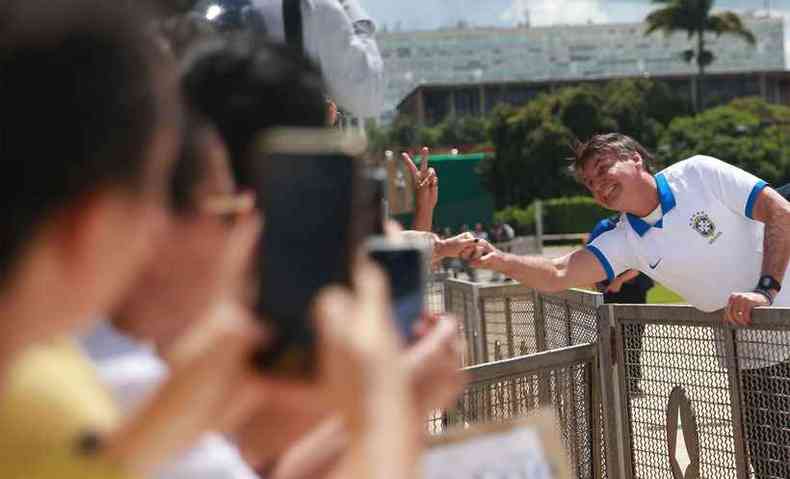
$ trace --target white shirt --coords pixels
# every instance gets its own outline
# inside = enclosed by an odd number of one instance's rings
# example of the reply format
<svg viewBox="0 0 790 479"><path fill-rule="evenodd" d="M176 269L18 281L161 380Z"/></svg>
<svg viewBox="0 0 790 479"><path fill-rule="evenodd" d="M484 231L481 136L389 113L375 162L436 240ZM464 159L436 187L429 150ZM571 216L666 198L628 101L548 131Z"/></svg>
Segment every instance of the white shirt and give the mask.
<svg viewBox="0 0 790 479"><path fill-rule="evenodd" d="M126 412L132 411L146 399L167 376L167 366L152 348L136 342L113 327L108 321L100 323L90 334L78 339L82 348L96 366L100 379L110 390L116 402ZM174 461L161 467L154 476L160 479L254 479L259 478L240 456L237 448L219 433L209 433L203 435L193 448Z"/></svg>
<svg viewBox="0 0 790 479"><path fill-rule="evenodd" d="M375 23L355 0L301 0L304 44L305 54L320 67L330 96L340 107L355 116L363 118L379 117L382 110L385 85L382 60L374 37ZM285 35L282 11L282 0L252 0L253 4L262 14L267 31L274 41L285 42Z"/></svg>
<svg viewBox="0 0 790 479"><path fill-rule="evenodd" d="M767 186L765 182L740 169L709 156L696 156L671 166L655 176L662 214L661 218L654 226L631 214L621 214L619 222L602 222L591 235L588 248L600 261L610 280L628 269L637 269L681 295L694 307L707 312L719 310L727 305L730 293L754 290L762 271L764 224L751 218L758 193ZM739 340L743 341L754 335L755 344L739 343L739 350L743 368L754 368L773 363L750 358L767 357L770 346L770 339L764 336L758 339L754 332L738 331ZM783 288L774 301L775 306L790 306L790 288ZM790 357L790 350L782 348L780 360Z"/></svg>

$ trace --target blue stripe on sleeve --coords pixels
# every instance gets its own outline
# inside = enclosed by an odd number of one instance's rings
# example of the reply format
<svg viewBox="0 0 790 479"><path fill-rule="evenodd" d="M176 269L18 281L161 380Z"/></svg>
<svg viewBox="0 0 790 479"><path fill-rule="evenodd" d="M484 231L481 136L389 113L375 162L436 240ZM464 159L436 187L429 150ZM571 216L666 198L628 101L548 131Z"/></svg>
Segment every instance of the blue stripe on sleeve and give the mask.
<svg viewBox="0 0 790 479"><path fill-rule="evenodd" d="M753 219L753 209L757 199L758 195L767 185L766 181L760 180L754 187L751 192L748 198L745 209L745 214L748 218Z"/></svg>
<svg viewBox="0 0 790 479"><path fill-rule="evenodd" d="M607 275L608 280L611 281L615 279L614 271L611 265L604 254L596 247L592 245L587 245L586 247L590 252L594 254L599 261L603 267Z"/></svg>
<svg viewBox="0 0 790 479"><path fill-rule="evenodd" d="M598 222L593 230L588 237L587 244L592 243L597 237L606 232L615 229L618 221L619 221L619 217L615 217L614 219L605 219Z"/></svg>

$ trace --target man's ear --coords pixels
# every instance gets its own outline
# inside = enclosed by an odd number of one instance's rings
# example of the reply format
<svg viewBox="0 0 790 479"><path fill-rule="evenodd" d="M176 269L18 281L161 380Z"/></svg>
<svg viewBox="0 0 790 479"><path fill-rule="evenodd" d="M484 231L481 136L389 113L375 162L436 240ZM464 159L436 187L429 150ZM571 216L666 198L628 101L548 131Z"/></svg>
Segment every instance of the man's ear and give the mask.
<svg viewBox="0 0 790 479"><path fill-rule="evenodd" d="M644 161L640 154L638 152L634 152L632 155L631 159L639 166L644 170L646 170L646 165L645 167Z"/></svg>

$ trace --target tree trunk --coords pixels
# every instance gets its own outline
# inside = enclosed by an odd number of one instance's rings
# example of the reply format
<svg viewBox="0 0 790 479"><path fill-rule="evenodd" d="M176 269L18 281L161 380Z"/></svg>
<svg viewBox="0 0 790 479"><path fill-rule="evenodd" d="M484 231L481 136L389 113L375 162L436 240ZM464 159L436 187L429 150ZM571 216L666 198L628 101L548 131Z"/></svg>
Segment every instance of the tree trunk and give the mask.
<svg viewBox="0 0 790 479"><path fill-rule="evenodd" d="M705 50L704 29L701 28L698 32L697 60L698 66L698 72L696 80L696 102L695 109L697 113L701 112L704 106L704 90L703 86L705 75L705 71L704 54Z"/></svg>

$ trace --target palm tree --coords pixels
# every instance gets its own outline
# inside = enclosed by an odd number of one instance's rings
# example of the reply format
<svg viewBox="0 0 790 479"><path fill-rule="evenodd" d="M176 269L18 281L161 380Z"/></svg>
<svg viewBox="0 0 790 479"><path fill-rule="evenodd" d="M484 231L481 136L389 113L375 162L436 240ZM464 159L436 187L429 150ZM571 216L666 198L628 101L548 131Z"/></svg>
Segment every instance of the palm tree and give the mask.
<svg viewBox="0 0 790 479"><path fill-rule="evenodd" d="M693 79L692 92L695 110L700 111L702 104L702 84L705 73L705 68L715 60L713 53L705 48L705 33L712 33L718 36L725 34L735 35L754 45L756 40L754 34L746 28L738 15L729 11L715 13L711 12L715 0L653 0L653 3L666 5L648 14L646 20L648 27L644 35L649 35L657 31L662 31L666 35L679 31L686 32L690 40L696 36L697 40L696 48L686 50L682 54L686 62L696 61L698 68L698 75Z"/></svg>

